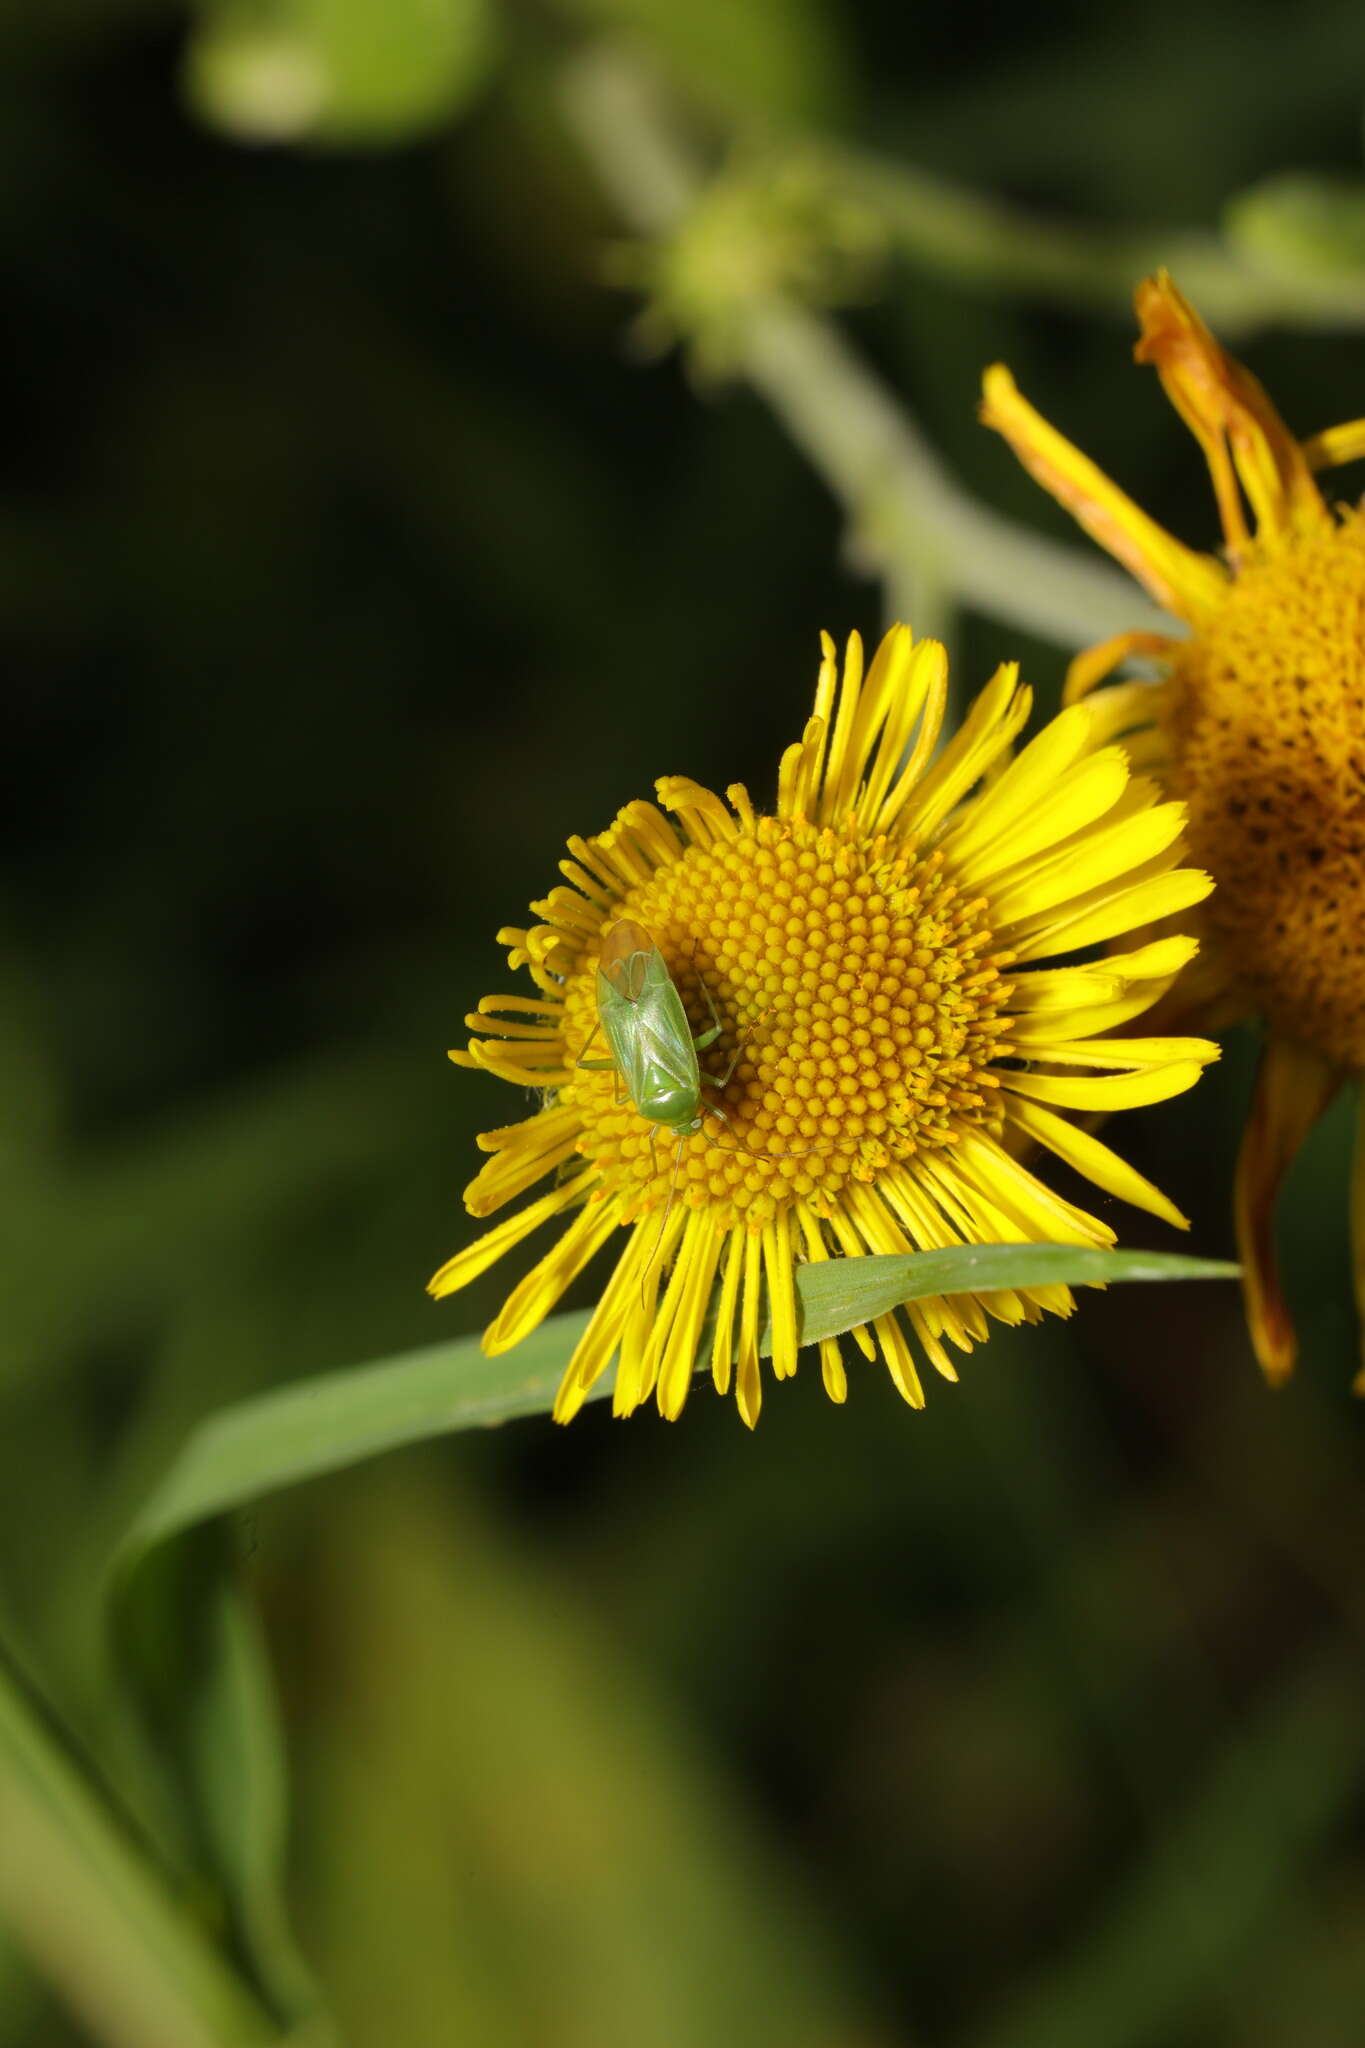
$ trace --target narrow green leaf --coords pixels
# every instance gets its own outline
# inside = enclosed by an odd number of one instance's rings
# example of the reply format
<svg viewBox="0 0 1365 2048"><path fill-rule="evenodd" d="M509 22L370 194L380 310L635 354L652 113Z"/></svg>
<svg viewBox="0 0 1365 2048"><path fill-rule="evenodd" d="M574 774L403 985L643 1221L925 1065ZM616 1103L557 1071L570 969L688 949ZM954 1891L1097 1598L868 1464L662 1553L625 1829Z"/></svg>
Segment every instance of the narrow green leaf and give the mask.
<svg viewBox="0 0 1365 2048"><path fill-rule="evenodd" d="M199 1924L173 1896L135 1835L123 1824L16 1673L0 1660L0 1911L35 1961L100 2040L122 2048L239 2048L282 2039L278 2029L207 1941Z"/></svg>
<svg viewBox="0 0 1365 2048"><path fill-rule="evenodd" d="M1142 1251L1113 1251L1061 1245L1009 1244L959 1247L950 1250L832 1260L798 1268L797 1281L802 1343L842 1334L903 1303L934 1295L1062 1284L1074 1286L1136 1281L1237 1278L1240 1269L1233 1263Z"/></svg>
<svg viewBox="0 0 1365 2048"><path fill-rule="evenodd" d="M407 1353L390 1360L326 1374L225 1409L200 1424L131 1532L130 1558L179 1529L287 1486L408 1443L550 1409L559 1378L587 1317L576 1313L552 1317L510 1355L489 1359L475 1336ZM906 1302L931 1295L1038 1285L1237 1277L1236 1265L1178 1255L1013 1244L831 1261L799 1267L796 1275L802 1343L839 1335ZM604 1376L593 1397L610 1393L610 1378Z"/></svg>
<svg viewBox="0 0 1365 2048"><path fill-rule="evenodd" d="M256 1614L241 1585L233 1534L225 1520L200 1520L174 1541L142 1555L141 1568L123 1578L111 1616L116 1667L134 1697L142 1773L169 1851L211 1908L224 1947L241 1963L268 2009L285 2021L299 2021L317 2012L319 1996L292 1938L284 1897L283 1873L287 1819L286 1772L273 1681Z"/></svg>

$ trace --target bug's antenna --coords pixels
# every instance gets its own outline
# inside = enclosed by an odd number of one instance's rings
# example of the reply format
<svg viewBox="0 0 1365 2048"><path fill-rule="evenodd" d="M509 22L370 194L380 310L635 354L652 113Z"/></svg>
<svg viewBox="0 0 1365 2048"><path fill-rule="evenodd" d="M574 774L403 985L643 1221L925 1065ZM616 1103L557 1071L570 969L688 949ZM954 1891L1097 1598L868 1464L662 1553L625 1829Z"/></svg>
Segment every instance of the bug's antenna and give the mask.
<svg viewBox="0 0 1365 2048"><path fill-rule="evenodd" d="M747 1158L781 1159L811 1156L821 1151L820 1147L805 1148L776 1152L762 1151L754 1152L750 1148L737 1146L727 1147L707 1135L703 1124L702 1134L713 1148ZM718 1118L727 1128L733 1129L731 1121L719 1107L710 1103L705 1103L702 1110Z"/></svg>

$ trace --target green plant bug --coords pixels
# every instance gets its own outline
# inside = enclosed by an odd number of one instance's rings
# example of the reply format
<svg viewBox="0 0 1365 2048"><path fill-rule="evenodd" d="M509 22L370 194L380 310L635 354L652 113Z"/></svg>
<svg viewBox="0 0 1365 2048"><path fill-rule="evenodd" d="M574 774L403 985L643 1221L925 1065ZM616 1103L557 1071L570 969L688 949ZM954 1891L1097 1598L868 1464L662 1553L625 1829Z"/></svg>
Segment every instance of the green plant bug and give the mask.
<svg viewBox="0 0 1365 2048"><path fill-rule="evenodd" d="M641 1116L681 1140L703 1130L706 1113L728 1122L722 1109L702 1099L703 1081L722 1090L733 1073L741 1049L738 1045L723 1076L703 1075L697 1056L720 1037L723 1026L704 982L701 987L713 1021L705 1031L694 1035L680 996L657 945L643 927L631 920L621 920L610 928L603 944L597 970L597 1024L612 1057L596 1060L580 1057L576 1065L587 1070L615 1070L620 1085Z"/></svg>
<svg viewBox="0 0 1365 2048"><path fill-rule="evenodd" d="M695 1034L659 947L641 925L627 918L611 926L602 945L597 974L597 1022L576 1064L584 1070L615 1071L619 1087L618 1102L629 1098L638 1113L660 1130L666 1130L678 1139L669 1191L651 1257L641 1281L642 1294L670 1213L686 1139L699 1133L718 1150L744 1150L720 1145L704 1129L707 1114L729 1127L731 1122L719 1105L702 1099L703 1084L722 1091L735 1071L749 1027L742 1033L723 1075L704 1074L697 1055L715 1043L725 1029L704 980L700 984L712 1021L706 1030ZM599 1030L607 1043L612 1057L595 1061L585 1056ZM766 1158L804 1157L803 1152L754 1154Z"/></svg>
<svg viewBox="0 0 1365 2048"><path fill-rule="evenodd" d="M664 1235L687 1137L705 1133L704 1120L708 1113L728 1126L729 1120L720 1106L702 1100L703 1083L722 1090L735 1070L743 1044L742 1037L722 1075L703 1074L697 1055L715 1043L724 1028L705 982L700 983L712 1021L706 1030L694 1035L681 998L657 944L643 927L629 919L616 922L606 934L599 960L597 978L597 1023L576 1065L585 1070L613 1070L623 1094L657 1131L666 1130L678 1139L669 1191L651 1256L640 1281L643 1301L648 1272ZM612 1057L594 1061L584 1055L599 1029Z"/></svg>

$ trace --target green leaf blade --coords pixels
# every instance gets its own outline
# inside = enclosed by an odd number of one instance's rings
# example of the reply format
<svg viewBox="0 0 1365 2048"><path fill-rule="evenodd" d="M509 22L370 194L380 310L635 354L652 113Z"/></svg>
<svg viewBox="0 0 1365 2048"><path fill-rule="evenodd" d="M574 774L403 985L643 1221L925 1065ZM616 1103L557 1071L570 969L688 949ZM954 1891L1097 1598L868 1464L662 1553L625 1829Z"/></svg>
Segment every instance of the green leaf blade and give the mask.
<svg viewBox="0 0 1365 2048"><path fill-rule="evenodd" d="M587 1321L584 1312L551 1317L512 1353L489 1359L474 1336L329 1374L230 1407L200 1425L146 1507L128 1541L129 1559L173 1533L213 1514L231 1511L278 1489L429 1438L549 1411L564 1367ZM904 1303L928 1296L1049 1285L1236 1278L1237 1266L1183 1255L1032 1244L1006 1244L830 1261L800 1266L795 1274L802 1345L839 1335ZM590 1398L610 1394L611 1376L604 1376Z"/></svg>

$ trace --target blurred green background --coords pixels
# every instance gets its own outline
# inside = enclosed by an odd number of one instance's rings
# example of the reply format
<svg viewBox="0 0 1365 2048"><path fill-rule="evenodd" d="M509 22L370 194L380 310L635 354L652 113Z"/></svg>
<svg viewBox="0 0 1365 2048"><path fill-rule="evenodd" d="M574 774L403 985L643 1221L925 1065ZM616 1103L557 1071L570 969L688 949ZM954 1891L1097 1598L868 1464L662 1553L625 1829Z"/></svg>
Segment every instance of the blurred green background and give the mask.
<svg viewBox="0 0 1365 2048"><path fill-rule="evenodd" d="M950 640L960 689L1015 653L1050 709L1068 650L879 536L876 504L841 508L745 358L744 293L787 287L911 413L962 489L1035 533L1069 541L1066 523L973 419L981 365L1005 357L1039 406L1190 541L1213 544L1214 512L1196 449L1131 358L1126 289L1165 253L1304 433L1365 411L1365 69L1355 0L1246 3L907 9L878 0L574 0L483 9L471 0L245 0L188 13L168 0L44 0L0 19L0 269L5 297L0 539L7 779L0 928L0 1195L6 1250L0 1393L0 1598L10 1636L97 1751L107 1722L94 1616L103 1561L193 1421L236 1396L478 1327L507 1281L433 1308L423 1281L474 1230L460 1206L476 1133L513 1115L506 1087L447 1067L465 1009L507 980L493 933L547 887L566 833L595 831L663 771L767 791L809 704L820 627L873 635L909 592ZM292 1782L291 1907L344 2039L374 2047L1140 2048L1334 2048L1365 2039L1365 1499L1344 1213L1348 1111L1340 1105L1294 1169L1283 1233L1304 1358L1286 1395L1261 1389L1230 1287L1091 1296L1073 1326L1000 1334L914 1417L870 1368L835 1411L811 1372L768 1394L756 1437L702 1389L679 1424L531 1421L390 1458L262 1505L238 1526L282 1694ZM604 62L663 109L699 174L737 181L746 242L623 252L648 182L585 83ZM1255 1048L1240 1037L1194 1098L1125 1120L1122 1147L1193 1215L1196 1250L1229 1249L1229 1179ZM0 1949L2 2048L117 2038L95 1983L77 2022L17 1947ZM1156 1226L1114 1210L1126 1242L1159 1242ZM642 338L631 279L657 289Z"/></svg>

